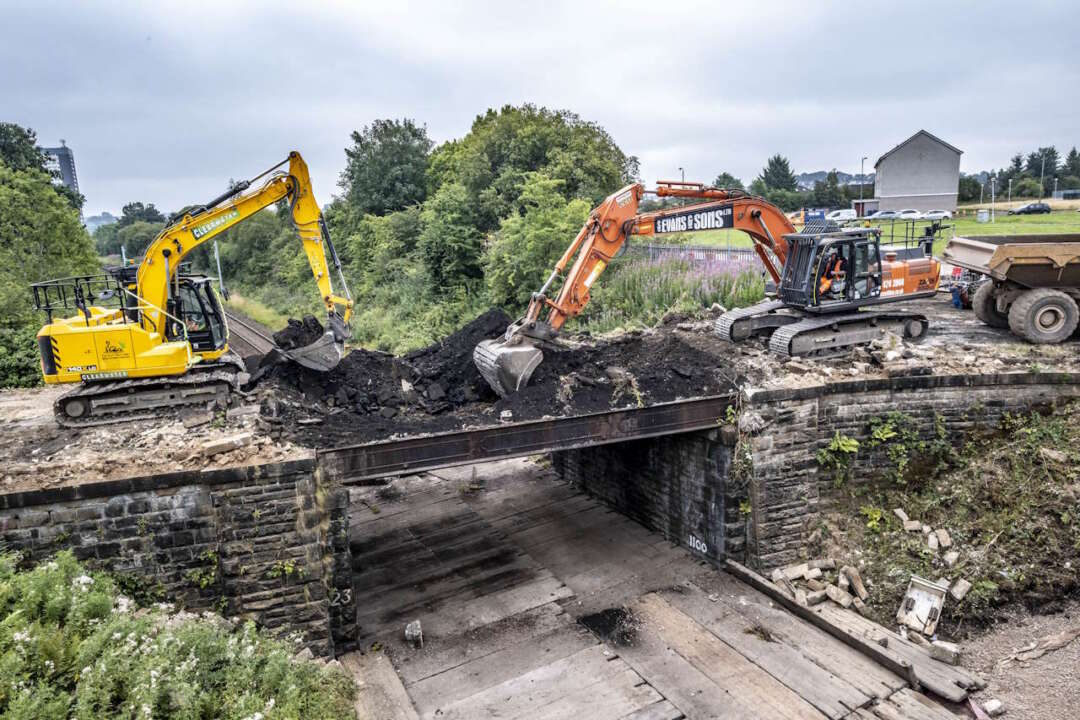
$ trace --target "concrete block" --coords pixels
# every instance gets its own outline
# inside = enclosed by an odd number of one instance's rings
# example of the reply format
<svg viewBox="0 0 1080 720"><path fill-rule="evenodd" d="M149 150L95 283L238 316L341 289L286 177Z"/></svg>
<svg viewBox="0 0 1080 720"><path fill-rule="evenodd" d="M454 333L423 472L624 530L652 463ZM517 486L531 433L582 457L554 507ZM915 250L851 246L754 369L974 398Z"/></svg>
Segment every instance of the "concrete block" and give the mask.
<svg viewBox="0 0 1080 720"><path fill-rule="evenodd" d="M958 601L962 600L970 590L972 586L970 582L965 579L961 578L955 582L950 590L950 594Z"/></svg>
<svg viewBox="0 0 1080 720"><path fill-rule="evenodd" d="M821 589L810 592L806 594L807 604L811 606L819 604L829 598L825 589Z"/></svg>
<svg viewBox="0 0 1080 720"><path fill-rule="evenodd" d="M927 536L927 540L929 549L933 552L937 552L939 547L939 542L938 537L936 533L932 533Z"/></svg>
<svg viewBox="0 0 1080 720"><path fill-rule="evenodd" d="M802 563L795 565L786 567L783 571L788 580L793 580L804 577L809 570L808 563Z"/></svg>
<svg viewBox="0 0 1080 720"><path fill-rule="evenodd" d="M916 520L907 520L903 522L903 529L908 532L919 532L922 527L922 523Z"/></svg>
<svg viewBox="0 0 1080 720"><path fill-rule="evenodd" d="M804 607L808 607L808 596L806 591L800 588L796 588L795 593L795 600L797 604Z"/></svg>
<svg viewBox="0 0 1080 720"><path fill-rule="evenodd" d="M950 642L938 640L931 641L930 654L933 658L951 665L958 665L960 657L960 649L957 644Z"/></svg>
<svg viewBox="0 0 1080 720"><path fill-rule="evenodd" d="M951 536L945 528L940 528L934 531L938 541L938 543L942 549L949 549L952 545Z"/></svg>
<svg viewBox="0 0 1080 720"><path fill-rule="evenodd" d="M894 508L893 512L900 520L903 524L909 522L909 518L905 511L901 508Z"/></svg>
<svg viewBox="0 0 1080 720"><path fill-rule="evenodd" d="M859 598L864 601L868 598L868 593L857 569L853 566L848 565L841 569L841 575L846 577L850 582L851 587Z"/></svg>
<svg viewBox="0 0 1080 720"><path fill-rule="evenodd" d="M945 563L947 567L951 567L955 566L958 561L959 557L959 552L954 550L950 550L944 554L943 558Z"/></svg>
<svg viewBox="0 0 1080 720"><path fill-rule="evenodd" d="M990 717L997 717L1003 715L1006 711L1003 702L997 699L990 699L981 704L983 709Z"/></svg>
<svg viewBox="0 0 1080 720"><path fill-rule="evenodd" d="M817 559L809 561L808 565L811 569L832 570L836 567L834 558L826 558L824 559Z"/></svg>
<svg viewBox="0 0 1080 720"><path fill-rule="evenodd" d="M831 584L826 587L825 593L829 599L845 608L851 607L855 598L847 592L836 585Z"/></svg>
<svg viewBox="0 0 1080 720"><path fill-rule="evenodd" d="M203 411L189 414L183 417L182 422L185 428L190 429L202 426L211 423L215 416L213 411Z"/></svg>
<svg viewBox="0 0 1080 720"><path fill-rule="evenodd" d="M252 432L243 432L232 435L219 438L212 438L205 441L198 446L198 453L205 457L212 457L218 454L245 447L253 442L254 436Z"/></svg>
<svg viewBox="0 0 1080 720"><path fill-rule="evenodd" d="M928 535L933 532L933 528L927 524L921 524L921 530L924 535Z"/></svg>
<svg viewBox="0 0 1080 720"><path fill-rule="evenodd" d="M811 579L806 582L808 588L812 591L825 591L826 583L818 579Z"/></svg>

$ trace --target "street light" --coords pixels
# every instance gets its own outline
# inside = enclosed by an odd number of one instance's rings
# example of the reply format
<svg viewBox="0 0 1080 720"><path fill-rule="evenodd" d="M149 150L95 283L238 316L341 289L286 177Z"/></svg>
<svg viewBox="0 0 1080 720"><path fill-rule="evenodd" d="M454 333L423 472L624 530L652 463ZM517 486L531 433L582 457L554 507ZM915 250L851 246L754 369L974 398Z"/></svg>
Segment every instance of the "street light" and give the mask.
<svg viewBox="0 0 1080 720"><path fill-rule="evenodd" d="M1047 154L1043 153L1040 176L1040 200L1042 200L1044 196L1044 188L1045 190L1044 182L1046 155Z"/></svg>
<svg viewBox="0 0 1080 720"><path fill-rule="evenodd" d="M1054 189L1053 194L1056 198L1056 195L1058 191L1058 179L1055 175L1054 182Z"/></svg>
<svg viewBox="0 0 1080 720"><path fill-rule="evenodd" d="M991 223L995 222L995 200L996 180L996 176L991 175L990 179L991 183Z"/></svg>
<svg viewBox="0 0 1080 720"><path fill-rule="evenodd" d="M1011 194L1012 188L1013 178L1009 178L1008 185L1008 200L1011 205Z"/></svg>
<svg viewBox="0 0 1080 720"><path fill-rule="evenodd" d="M681 177L681 181L685 183L685 175L684 168L682 167L678 167L679 172L680 170Z"/></svg>
<svg viewBox="0 0 1080 720"><path fill-rule="evenodd" d="M863 189L865 182L865 173L864 166L866 158L865 156L861 158L860 167L860 180L859 184L860 190L860 196L859 194L860 204L863 200Z"/></svg>

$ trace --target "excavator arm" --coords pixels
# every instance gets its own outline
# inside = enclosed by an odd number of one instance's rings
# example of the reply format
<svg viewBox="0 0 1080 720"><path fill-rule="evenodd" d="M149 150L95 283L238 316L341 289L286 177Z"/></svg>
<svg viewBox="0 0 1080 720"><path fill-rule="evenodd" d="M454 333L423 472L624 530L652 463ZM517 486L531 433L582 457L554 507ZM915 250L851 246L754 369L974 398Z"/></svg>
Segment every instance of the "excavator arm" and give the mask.
<svg viewBox="0 0 1080 720"><path fill-rule="evenodd" d="M655 191L647 191L640 182L626 186L607 198L591 212L584 226L564 253L539 291L533 294L524 316L509 327L501 340L483 341L474 352L474 361L481 373L497 393L505 397L523 387L542 360L542 352L537 344L554 340L566 320L581 313L588 303L590 289L612 259L620 253L631 235L652 236L673 232L690 232L727 228L741 230L751 237L755 250L774 282L778 282L789 249L784 235L796 230L781 210L765 200L741 191L708 187L698 183L661 181ZM658 196L700 199L704 202L639 214L639 204L646 193ZM548 291L572 260L572 265L555 299L548 298Z"/></svg>
<svg viewBox="0 0 1080 720"><path fill-rule="evenodd" d="M328 316L327 334L314 344L286 353L295 360L314 369L325 370L336 365L342 355L353 305L341 268L341 264L313 193L307 165L298 152L292 151L286 160L252 179L237 184L226 193L170 223L150 244L137 271L136 292L143 306L142 321L146 329L163 333L177 290L179 265L191 252L226 230L244 221L263 209L283 200L288 202L292 220L301 240ZM332 261L339 283L335 290L330 267ZM268 175L266 180L253 191L247 192L252 185Z"/></svg>

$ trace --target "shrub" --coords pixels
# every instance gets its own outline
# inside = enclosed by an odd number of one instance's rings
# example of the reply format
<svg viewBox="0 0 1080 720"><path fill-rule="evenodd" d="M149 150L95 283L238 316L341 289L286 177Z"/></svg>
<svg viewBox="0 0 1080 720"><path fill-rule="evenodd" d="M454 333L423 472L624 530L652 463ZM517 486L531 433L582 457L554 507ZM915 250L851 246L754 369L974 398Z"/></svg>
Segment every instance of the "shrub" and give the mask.
<svg viewBox="0 0 1080 720"><path fill-rule="evenodd" d="M717 303L729 308L750 305L764 297L764 282L759 271L752 261L726 260L702 263L676 258L649 259L631 258L613 262L611 267L593 288L592 301L582 317L582 324L591 331L601 332L632 325L652 325L670 311L690 312L697 311Z"/></svg>
<svg viewBox="0 0 1080 720"><path fill-rule="evenodd" d="M0 717L42 720L121 718L194 720L299 718L313 720L355 717L352 705L355 689L351 680L341 669L294 659L291 645L264 636L250 621L238 627L217 615L179 612L164 604L142 609L121 594L108 575L86 571L69 552L64 552L30 570L17 571L15 555L0 555Z"/></svg>

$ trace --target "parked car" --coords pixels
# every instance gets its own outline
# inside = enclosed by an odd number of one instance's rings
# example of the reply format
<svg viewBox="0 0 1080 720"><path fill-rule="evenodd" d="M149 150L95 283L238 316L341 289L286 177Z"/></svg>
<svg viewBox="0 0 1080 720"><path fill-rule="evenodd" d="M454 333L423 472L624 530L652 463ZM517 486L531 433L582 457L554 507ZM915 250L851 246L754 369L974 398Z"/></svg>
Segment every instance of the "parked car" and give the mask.
<svg viewBox="0 0 1080 720"><path fill-rule="evenodd" d="M944 210L930 210L923 213L923 219L934 220L951 219L952 215L950 211Z"/></svg>
<svg viewBox="0 0 1080 720"><path fill-rule="evenodd" d="M898 212L896 217L900 219L909 220L915 220L922 219L923 215L920 211L913 209L903 209Z"/></svg>
<svg viewBox="0 0 1080 720"><path fill-rule="evenodd" d="M868 219L875 220L897 219L898 215L897 211L889 210L879 210L867 216Z"/></svg>
<svg viewBox="0 0 1080 720"><path fill-rule="evenodd" d="M847 209L840 209L831 211L825 216L828 221L841 222L856 219L856 210L849 208Z"/></svg>
<svg viewBox="0 0 1080 720"><path fill-rule="evenodd" d="M1008 210L1007 214L1012 215L1043 214L1051 213L1051 209L1047 203L1041 202L1028 203L1019 207Z"/></svg>

